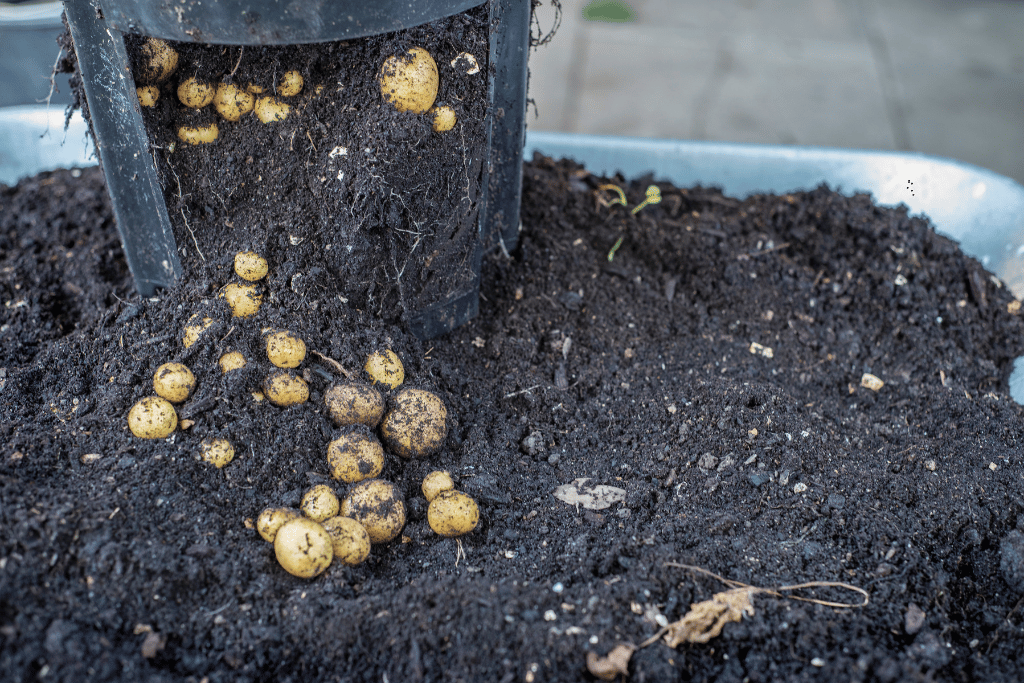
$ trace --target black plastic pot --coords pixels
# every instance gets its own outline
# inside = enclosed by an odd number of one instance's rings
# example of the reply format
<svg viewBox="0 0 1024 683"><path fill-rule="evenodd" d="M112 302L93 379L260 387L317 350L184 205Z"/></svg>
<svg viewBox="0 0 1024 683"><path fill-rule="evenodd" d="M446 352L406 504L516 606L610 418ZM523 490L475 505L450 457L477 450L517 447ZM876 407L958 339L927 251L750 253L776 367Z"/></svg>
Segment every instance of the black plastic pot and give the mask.
<svg viewBox="0 0 1024 683"><path fill-rule="evenodd" d="M472 258L473 282L444 300L408 314L406 321L412 332L423 339L440 335L469 320L477 312L482 254L499 243L511 250L518 238L531 0L289 0L220 0L216 2L153 2L149 0L68 0L64 3L89 106L92 129L112 200L125 253L139 292L146 297L182 276L182 267L137 98L122 34L130 33L177 41L240 45L278 45L334 41L357 38L409 28L487 4L490 12L490 32L486 167L481 191L477 244Z"/></svg>

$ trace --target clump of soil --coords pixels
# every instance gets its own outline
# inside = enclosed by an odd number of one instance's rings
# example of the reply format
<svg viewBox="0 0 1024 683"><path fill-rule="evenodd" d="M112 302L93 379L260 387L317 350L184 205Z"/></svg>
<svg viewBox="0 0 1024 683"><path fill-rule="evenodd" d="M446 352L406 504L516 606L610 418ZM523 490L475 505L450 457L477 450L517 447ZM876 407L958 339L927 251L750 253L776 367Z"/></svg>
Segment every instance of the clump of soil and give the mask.
<svg viewBox="0 0 1024 683"><path fill-rule="evenodd" d="M1021 478L1024 414L1006 393L1010 364L1024 349L1019 308L1009 292L920 218L827 190L736 200L713 189L659 186L663 200L632 214L652 180L597 179L575 164L538 158L525 167L522 243L512 257L488 257L479 317L444 338L423 343L370 311L315 292L297 292L274 251L264 304L253 320L234 320L216 294L223 272L190 280L150 301L133 296L98 170L46 173L0 192L0 297L4 302L0 338L0 672L9 680L416 680L587 681L586 653L606 654L620 643L640 643L726 587L682 563L762 587L839 580L868 591L868 606L849 610L755 594L749 615L703 645L649 645L631 655L631 680L1021 680L1024 496ZM265 327L290 328L315 350L356 374L368 352L386 343L405 363L407 384L435 390L447 404L451 429L441 452L423 461L388 457L384 473L404 494L410 519L399 540L374 547L368 562L355 568L333 566L315 581L296 580L277 566L272 548L245 524L267 505L295 505L311 483L330 483L325 448L336 433L321 399L339 371L311 352L303 366L313 397L286 410L251 399L268 367L259 339ZM199 389L178 411L194 425L156 442L131 438L125 420L133 401L150 393L153 370L173 359L195 372ZM429 531L419 483L433 469L446 469L481 506L481 524L459 544ZM609 488L610 507L593 510L555 498L555 488L582 478ZM225 436L235 443L237 458L221 471L197 460L198 443L206 436ZM197 312L215 321L195 346L183 349L181 328ZM243 350L251 364L239 375L221 375L216 359L226 350ZM847 591L817 588L802 596L856 603ZM624 188L628 206L611 205L605 182ZM866 372L885 382L877 391L860 386ZM303 252L288 257L298 272L309 272Z"/></svg>

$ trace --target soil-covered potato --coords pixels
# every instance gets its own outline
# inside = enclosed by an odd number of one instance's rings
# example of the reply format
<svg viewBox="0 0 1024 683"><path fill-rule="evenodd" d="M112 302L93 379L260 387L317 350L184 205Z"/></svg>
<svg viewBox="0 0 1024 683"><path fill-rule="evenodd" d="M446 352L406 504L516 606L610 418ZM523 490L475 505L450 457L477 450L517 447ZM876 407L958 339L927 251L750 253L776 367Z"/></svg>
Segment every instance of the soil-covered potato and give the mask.
<svg viewBox="0 0 1024 683"><path fill-rule="evenodd" d="M128 422L131 431L136 437L151 439L159 439L168 437L176 428L178 421L177 414L172 404L165 399L157 396L149 396L138 401L129 411Z"/></svg>
<svg viewBox="0 0 1024 683"><path fill-rule="evenodd" d="M392 405L381 426L381 435L387 447L397 454L405 458L429 456L438 450L447 436L447 412L443 402L437 395L425 390L415 389L404 389L395 396Z"/></svg>
<svg viewBox="0 0 1024 683"><path fill-rule="evenodd" d="M179 101L187 107L195 109L199 109L208 105L213 102L216 92L216 88L213 84L201 81L194 77L190 77L180 83L177 90L177 94Z"/></svg>
<svg viewBox="0 0 1024 683"><path fill-rule="evenodd" d="M155 372L153 378L153 386L156 394L172 403L180 403L186 400L196 386L196 378L189 368L179 363L163 363Z"/></svg>
<svg viewBox="0 0 1024 683"><path fill-rule="evenodd" d="M240 284L231 282L223 287L220 296L225 299L232 311L233 317L249 317L257 313L262 302L262 294L259 293L256 285L248 284Z"/></svg>
<svg viewBox="0 0 1024 683"><path fill-rule="evenodd" d="M151 85L136 87L137 96L141 107L151 107L155 106L159 98L160 92L159 87Z"/></svg>
<svg viewBox="0 0 1024 683"><path fill-rule="evenodd" d="M254 106L254 110L258 120L266 124L286 120L292 107L275 97L265 96L257 98Z"/></svg>
<svg viewBox="0 0 1024 683"><path fill-rule="evenodd" d="M383 543L391 540L397 536L405 524L405 507L404 502L396 486L389 482L379 479L370 479L355 485L341 503L341 515L355 519L365 528L372 543Z"/></svg>
<svg viewBox="0 0 1024 683"><path fill-rule="evenodd" d="M274 542L275 554L279 563L288 573L301 578L312 578L320 574L329 567L333 558L333 542L331 537L319 523L311 519L300 517L287 522L278 529Z"/></svg>
<svg viewBox="0 0 1024 683"><path fill-rule="evenodd" d="M234 260L234 269L236 274L243 279L252 282L260 280L266 276L268 272L268 264L266 259L255 252L251 251L237 253Z"/></svg>
<svg viewBox="0 0 1024 683"><path fill-rule="evenodd" d="M200 445L200 454L203 461L213 465L219 469L229 464L233 459L236 451L228 440L221 438L207 438L202 441Z"/></svg>
<svg viewBox="0 0 1024 683"><path fill-rule="evenodd" d="M413 47L403 55L395 55L388 58L382 66L379 79L383 97L399 111L421 114L429 110L437 97L439 83L437 66L431 55L422 47Z"/></svg>
<svg viewBox="0 0 1024 683"><path fill-rule="evenodd" d="M139 50L143 60L140 77L143 82L147 83L164 81L174 73L177 68L179 60L179 55L166 41L155 38L148 38Z"/></svg>
<svg viewBox="0 0 1024 683"><path fill-rule="evenodd" d="M454 483L448 471L431 471L423 480L421 487L424 497L428 502L432 502L437 495L442 492L454 489Z"/></svg>
<svg viewBox="0 0 1024 683"><path fill-rule="evenodd" d="M432 129L436 132L446 132L454 128L456 121L456 115L454 109L448 106L438 106L431 109L432 117Z"/></svg>
<svg viewBox="0 0 1024 683"><path fill-rule="evenodd" d="M306 346L303 340L296 335L288 331L279 331L268 335L266 339L266 350L268 358L273 365L282 368L295 368L299 366L306 356Z"/></svg>
<svg viewBox="0 0 1024 683"><path fill-rule="evenodd" d="M357 432L349 432L330 442L327 452L328 463L333 477L347 483L355 483L376 477L381 473L384 463L384 454L382 445L372 436Z"/></svg>
<svg viewBox="0 0 1024 683"><path fill-rule="evenodd" d="M335 516L324 521L322 525L332 539L334 558L347 565L353 566L362 563L369 555L371 548L370 538L365 528L357 521L349 517Z"/></svg>
<svg viewBox="0 0 1024 683"><path fill-rule="evenodd" d="M231 351L222 355L218 362L223 375L233 370L241 369L247 364L244 356L240 351Z"/></svg>
<svg viewBox="0 0 1024 683"><path fill-rule="evenodd" d="M216 123L208 123L210 124L191 126L180 126L178 129L178 137L181 141L191 145L209 144L215 141L219 135L219 130Z"/></svg>
<svg viewBox="0 0 1024 683"><path fill-rule="evenodd" d="M215 109L222 118L229 121L237 121L244 115L252 111L255 103L255 97L250 93L234 85L222 83L218 85L212 101Z"/></svg>
<svg viewBox="0 0 1024 683"><path fill-rule="evenodd" d="M263 384L263 392L268 399L277 406L284 407L306 402L309 397L309 388L305 380L285 370L280 370L268 376Z"/></svg>
<svg viewBox="0 0 1024 683"><path fill-rule="evenodd" d="M367 385L351 383L333 385L325 394L324 400L333 421L337 426L346 426L358 424L364 424L374 429L380 422L384 414L385 404L383 395L376 389Z"/></svg>
<svg viewBox="0 0 1024 683"><path fill-rule="evenodd" d="M302 90L304 82L303 78L299 71L295 70L289 70L282 75L277 85L277 94L284 97L291 97L299 94Z"/></svg>
<svg viewBox="0 0 1024 683"><path fill-rule="evenodd" d="M256 525L257 531L264 540L273 543L280 528L289 521L302 517L301 512L292 508L281 507L265 508L257 518Z"/></svg>
<svg viewBox="0 0 1024 683"><path fill-rule="evenodd" d="M479 522L479 509L474 499L461 491L450 490L439 492L428 507L428 523L432 530L439 535L449 537L461 536L474 530Z"/></svg>
<svg viewBox="0 0 1024 683"><path fill-rule="evenodd" d="M205 330L213 324L212 318L206 317L200 319L198 314L191 317L185 327L182 340L186 350L196 343Z"/></svg>
<svg viewBox="0 0 1024 683"><path fill-rule="evenodd" d="M382 384L393 390L403 383L405 378L404 367L396 353L390 349L373 351L368 357L364 367L373 384Z"/></svg>
<svg viewBox="0 0 1024 683"><path fill-rule="evenodd" d="M340 507L339 499L335 493L329 486L321 484L308 489L303 495L300 508L305 515L314 521L321 522L337 515Z"/></svg>

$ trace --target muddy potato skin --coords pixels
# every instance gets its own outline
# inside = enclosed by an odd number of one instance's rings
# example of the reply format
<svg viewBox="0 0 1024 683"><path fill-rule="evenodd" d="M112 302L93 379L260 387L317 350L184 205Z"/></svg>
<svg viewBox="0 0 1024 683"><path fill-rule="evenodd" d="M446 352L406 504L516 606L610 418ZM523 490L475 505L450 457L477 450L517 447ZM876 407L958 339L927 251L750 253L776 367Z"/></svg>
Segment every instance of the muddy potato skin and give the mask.
<svg viewBox="0 0 1024 683"><path fill-rule="evenodd" d="M379 479L370 479L355 485L343 501L341 507L341 516L354 518L365 528L372 543L383 543L391 540L399 534L405 523L405 506L396 486L389 482Z"/></svg>
<svg viewBox="0 0 1024 683"><path fill-rule="evenodd" d="M364 369L374 384L381 384L393 390L404 382L405 374L403 365L395 352L390 349L375 351L368 356Z"/></svg>
<svg viewBox="0 0 1024 683"><path fill-rule="evenodd" d="M204 107L213 102L216 92L216 88L213 84L200 81L194 77L190 77L179 84L177 91L179 101L187 107L197 109Z"/></svg>
<svg viewBox="0 0 1024 683"><path fill-rule="evenodd" d="M210 124L197 126L180 126L178 129L178 137L181 141L192 145L209 144L215 142L219 135L219 130L215 122Z"/></svg>
<svg viewBox="0 0 1024 683"><path fill-rule="evenodd" d="M322 525L332 539L334 558L346 565L352 566L360 564L368 558L371 548L371 544L369 536L365 528L356 520L348 517L336 516L324 521Z"/></svg>
<svg viewBox="0 0 1024 683"><path fill-rule="evenodd" d="M376 389L367 385L350 383L333 385L325 394L324 400L334 424L338 426L344 426L362 424L375 428L380 422L385 410L385 402L381 393Z"/></svg>
<svg viewBox="0 0 1024 683"><path fill-rule="evenodd" d="M268 358L275 366L282 368L295 368L299 366L306 356L306 346L303 340L296 335L288 331L279 331L266 336L266 350Z"/></svg>
<svg viewBox="0 0 1024 683"><path fill-rule="evenodd" d="M263 393L275 406L284 407L306 402L309 397L309 388L305 381L300 377L294 375L285 370L280 370L267 377L263 385Z"/></svg>
<svg viewBox="0 0 1024 683"><path fill-rule="evenodd" d="M233 370L241 369L247 364L243 354L238 351L231 351L222 355L218 362L223 375Z"/></svg>
<svg viewBox="0 0 1024 683"><path fill-rule="evenodd" d="M256 526L258 532L262 538L268 542L273 543L280 528L289 521L302 517L302 514L297 510L291 508L281 507L276 507L272 508L267 508L262 511L257 519Z"/></svg>
<svg viewBox="0 0 1024 683"><path fill-rule="evenodd" d="M161 439L170 436L177 426L178 420L176 412L172 404L165 399L157 396L149 396L138 401L129 411L128 420L130 430L136 437L151 439Z"/></svg>
<svg viewBox="0 0 1024 683"><path fill-rule="evenodd" d="M257 98L254 106L254 110L258 120L266 124L282 121L288 117L291 107L275 97L263 96Z"/></svg>
<svg viewBox="0 0 1024 683"><path fill-rule="evenodd" d="M243 279L252 282L260 280L268 274L268 264L265 258L252 251L237 253L234 260L234 269L237 275Z"/></svg>
<svg viewBox="0 0 1024 683"><path fill-rule="evenodd" d="M277 93L282 96L287 97L291 97L299 94L303 88L304 80L300 73L296 70L289 70L283 74L277 86Z"/></svg>
<svg viewBox="0 0 1024 683"><path fill-rule="evenodd" d="M220 296L225 299L232 311L233 317L249 317L258 313L262 300L262 295L258 293L257 285L247 284L240 284L232 282L223 287Z"/></svg>
<svg viewBox="0 0 1024 683"><path fill-rule="evenodd" d="M333 477L347 483L355 483L376 477L381 473L384 463L384 454L382 445L374 438L358 432L354 432L340 436L328 444L327 457L329 466Z"/></svg>
<svg viewBox="0 0 1024 683"><path fill-rule="evenodd" d="M221 83L217 86L215 94L212 100L215 109L222 118L229 121L237 121L244 115L252 111L254 107L255 97L250 93L234 85Z"/></svg>
<svg viewBox="0 0 1024 683"><path fill-rule="evenodd" d="M479 521L479 509L473 498L463 492L452 490L439 492L429 506L427 515L429 527L439 535L447 537L461 536L475 529Z"/></svg>
<svg viewBox="0 0 1024 683"><path fill-rule="evenodd" d="M165 363L158 367L153 377L154 390L157 395L173 403L180 403L186 400L196 386L196 378L189 368L179 363Z"/></svg>
<svg viewBox="0 0 1024 683"><path fill-rule="evenodd" d="M155 106L159 98L160 92L158 87L153 85L136 87L137 96L141 107L151 107Z"/></svg>
<svg viewBox="0 0 1024 683"><path fill-rule="evenodd" d="M300 508L305 515L318 523L337 515L340 508L340 504L336 494L328 485L317 485L308 490L303 496Z"/></svg>
<svg viewBox="0 0 1024 683"><path fill-rule="evenodd" d="M328 568L333 558L333 542L331 537L321 525L311 519L300 517L286 523L278 530L274 541L275 555L280 565L289 573L300 578L314 578Z"/></svg>
<svg viewBox="0 0 1024 683"><path fill-rule="evenodd" d="M200 320L198 314L191 317L184 330L182 341L186 349L189 348L196 343L205 330L213 324L213 320L207 317Z"/></svg>
<svg viewBox="0 0 1024 683"><path fill-rule="evenodd" d="M219 469L224 467L233 460L235 453L233 446L226 439L220 438L207 438L202 441L200 447L200 453L203 460Z"/></svg>
<svg viewBox="0 0 1024 683"><path fill-rule="evenodd" d="M438 71L435 61L427 51L419 46L410 49L403 55L394 55L385 60L380 72L379 80L383 97L399 111L421 114L429 110L435 101L438 90Z"/></svg>
<svg viewBox="0 0 1024 683"><path fill-rule="evenodd" d="M395 453L405 458L419 458L429 456L438 450L447 436L447 411L441 399L431 392L418 389L404 389L395 396L393 406L386 416L381 426L381 435L386 445Z"/></svg>
<svg viewBox="0 0 1024 683"><path fill-rule="evenodd" d="M432 129L438 133L450 131L454 128L456 121L456 115L454 109L448 106L438 106L431 109L433 117L432 120Z"/></svg>
<svg viewBox="0 0 1024 683"><path fill-rule="evenodd" d="M155 38L148 38L140 50L144 60L141 77L144 82L162 82L174 73L178 65L179 55L166 41Z"/></svg>
<svg viewBox="0 0 1024 683"><path fill-rule="evenodd" d="M432 471L423 480L421 487L424 497L428 502L432 502L437 495L442 492L454 489L454 483L450 475L447 471Z"/></svg>

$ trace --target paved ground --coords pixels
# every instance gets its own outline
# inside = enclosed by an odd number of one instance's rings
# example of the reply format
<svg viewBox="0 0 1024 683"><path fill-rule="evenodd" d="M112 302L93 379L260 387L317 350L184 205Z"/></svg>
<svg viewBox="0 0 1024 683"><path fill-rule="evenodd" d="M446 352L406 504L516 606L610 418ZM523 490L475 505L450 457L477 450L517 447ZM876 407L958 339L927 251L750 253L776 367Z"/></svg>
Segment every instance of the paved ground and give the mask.
<svg viewBox="0 0 1024 683"><path fill-rule="evenodd" d="M529 118L531 129L599 134L918 151L962 160L1002 173L1024 184L1024 2L1017 0L649 0L627 0L637 19L626 24L584 20L582 11L592 0L563 0L562 26L549 45L538 48L531 58L531 95L537 102L537 115ZM540 22L549 27L554 12L546 7Z"/></svg>

